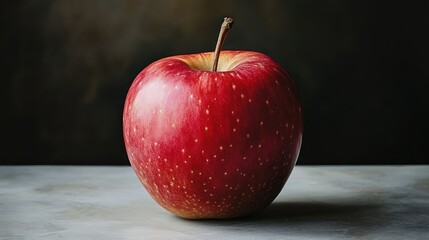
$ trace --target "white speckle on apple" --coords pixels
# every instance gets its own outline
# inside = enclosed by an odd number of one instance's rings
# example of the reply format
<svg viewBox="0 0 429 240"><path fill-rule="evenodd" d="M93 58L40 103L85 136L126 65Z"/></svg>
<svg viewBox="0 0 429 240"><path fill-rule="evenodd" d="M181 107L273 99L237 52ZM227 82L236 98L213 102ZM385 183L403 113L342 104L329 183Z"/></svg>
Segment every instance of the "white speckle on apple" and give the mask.
<svg viewBox="0 0 429 240"><path fill-rule="evenodd" d="M225 172L224 171L224 175L227 175L229 173Z"/></svg>
<svg viewBox="0 0 429 240"><path fill-rule="evenodd" d="M234 84L232 84L232 89L235 90L236 89L236 85Z"/></svg>
<svg viewBox="0 0 429 240"><path fill-rule="evenodd" d="M260 144L259 143L258 148L261 148L262 146L262 144Z"/></svg>
<svg viewBox="0 0 429 240"><path fill-rule="evenodd" d="M240 95L242 99L243 97L244 99L244 94L243 93Z"/></svg>
<svg viewBox="0 0 429 240"><path fill-rule="evenodd" d="M262 120L260 123L260 125L261 127L264 123Z"/></svg>
<svg viewBox="0 0 429 240"><path fill-rule="evenodd" d="M198 141L198 139L193 140L195 141L196 144Z"/></svg>
<svg viewBox="0 0 429 240"><path fill-rule="evenodd" d="M265 102L268 106L269 104L269 100L266 100Z"/></svg>
<svg viewBox="0 0 429 240"><path fill-rule="evenodd" d="M233 132L236 132L236 128L233 128Z"/></svg>
<svg viewBox="0 0 429 240"><path fill-rule="evenodd" d="M236 122L239 123L240 121L239 117L238 119L237 117Z"/></svg>
<svg viewBox="0 0 429 240"><path fill-rule="evenodd" d="M181 152L184 153L185 153L185 149L182 149Z"/></svg>
<svg viewBox="0 0 429 240"><path fill-rule="evenodd" d="M208 131L208 127L206 125L205 127L205 131Z"/></svg>
<svg viewBox="0 0 429 240"><path fill-rule="evenodd" d="M223 146L219 146L219 149L222 150L223 150Z"/></svg>
<svg viewBox="0 0 429 240"><path fill-rule="evenodd" d="M233 111L231 111L231 114L234 115L236 113Z"/></svg>
<svg viewBox="0 0 429 240"><path fill-rule="evenodd" d="M248 132L246 135L246 138L250 138L250 134Z"/></svg>
<svg viewBox="0 0 429 240"><path fill-rule="evenodd" d="M209 109L206 109L205 112L208 116L209 114Z"/></svg>
<svg viewBox="0 0 429 240"><path fill-rule="evenodd" d="M250 99L247 101L250 103L253 101Z"/></svg>

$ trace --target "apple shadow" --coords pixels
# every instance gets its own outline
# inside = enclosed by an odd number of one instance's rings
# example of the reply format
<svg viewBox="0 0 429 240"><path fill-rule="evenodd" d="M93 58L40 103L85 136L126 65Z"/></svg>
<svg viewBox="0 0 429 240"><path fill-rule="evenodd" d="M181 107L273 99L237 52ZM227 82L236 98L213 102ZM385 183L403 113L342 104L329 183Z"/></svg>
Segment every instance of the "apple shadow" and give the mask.
<svg viewBox="0 0 429 240"><path fill-rule="evenodd" d="M255 231L269 233L273 234L278 233L289 233L302 234L305 230L310 231L314 234L325 235L329 238L330 234L340 234L345 237L349 236L365 236L376 229L381 225L386 223L387 219L383 219L382 205L374 203L364 204L360 202L345 202L337 203L315 202L294 202L284 201L282 202L275 202L257 214L245 217L230 219L212 219L200 221L194 221L198 224L207 226L220 227L227 231Z"/></svg>
<svg viewBox="0 0 429 240"><path fill-rule="evenodd" d="M247 217L256 221L271 221L275 222L282 221L300 221L302 222L319 220L317 221L338 219L339 220L345 220L346 218L350 220L350 216L354 216L357 217L372 212L381 206L374 204L366 204L342 203L310 202L275 202L259 213L255 215Z"/></svg>

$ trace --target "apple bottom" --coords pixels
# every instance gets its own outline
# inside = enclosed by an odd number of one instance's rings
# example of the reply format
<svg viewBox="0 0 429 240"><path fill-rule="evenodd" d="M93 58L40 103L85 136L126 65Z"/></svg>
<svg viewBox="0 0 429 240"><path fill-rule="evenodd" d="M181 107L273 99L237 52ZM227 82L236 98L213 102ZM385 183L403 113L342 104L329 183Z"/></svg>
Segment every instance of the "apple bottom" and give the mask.
<svg viewBox="0 0 429 240"><path fill-rule="evenodd" d="M228 170L221 166L193 167L185 169L176 168L174 164L167 167L160 162L149 164L136 161L131 161L133 167L140 181L155 201L161 206L172 213L178 216L189 219L224 218L229 218L240 217L255 214L270 204L281 191L289 176L295 164L294 161L286 157L271 161L265 159L263 161L249 159L248 162L255 162L251 165L259 165L258 169L251 169L250 164L249 167L243 166ZM284 164L279 164L280 160Z"/></svg>

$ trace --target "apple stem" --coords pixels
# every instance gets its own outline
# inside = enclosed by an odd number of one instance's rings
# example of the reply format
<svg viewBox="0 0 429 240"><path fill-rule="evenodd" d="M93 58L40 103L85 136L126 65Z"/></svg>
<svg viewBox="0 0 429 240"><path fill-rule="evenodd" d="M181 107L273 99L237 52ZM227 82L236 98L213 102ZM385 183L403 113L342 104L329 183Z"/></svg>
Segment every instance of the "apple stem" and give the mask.
<svg viewBox="0 0 429 240"><path fill-rule="evenodd" d="M212 67L212 71L217 71L217 68L220 54L222 46L229 31L232 27L233 23L233 19L228 17L225 17L223 23L222 23L218 38L214 54L213 64Z"/></svg>

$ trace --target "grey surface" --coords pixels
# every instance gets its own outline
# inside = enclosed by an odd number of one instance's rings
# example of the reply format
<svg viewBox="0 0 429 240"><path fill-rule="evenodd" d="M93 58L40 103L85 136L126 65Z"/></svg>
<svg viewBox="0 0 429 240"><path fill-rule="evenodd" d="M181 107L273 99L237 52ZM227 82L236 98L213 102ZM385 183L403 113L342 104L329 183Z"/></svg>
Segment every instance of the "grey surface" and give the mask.
<svg viewBox="0 0 429 240"><path fill-rule="evenodd" d="M314 166L310 167L296 166L284 189L272 205L256 216L231 220L217 220L191 221L178 218L158 206L147 194L130 167L116 167L4 166L0 167L0 239L236 239L429 239L429 165L423 166L395 166L331 167Z"/></svg>

